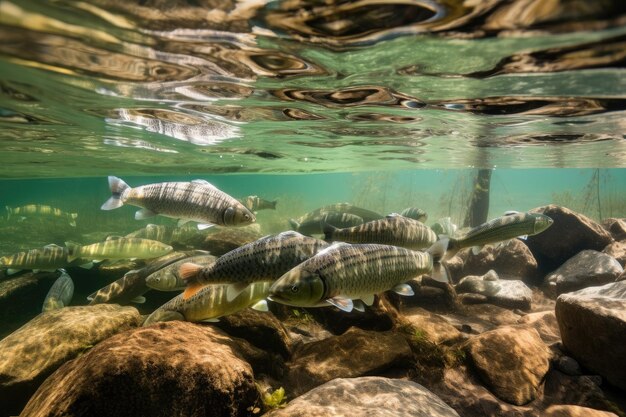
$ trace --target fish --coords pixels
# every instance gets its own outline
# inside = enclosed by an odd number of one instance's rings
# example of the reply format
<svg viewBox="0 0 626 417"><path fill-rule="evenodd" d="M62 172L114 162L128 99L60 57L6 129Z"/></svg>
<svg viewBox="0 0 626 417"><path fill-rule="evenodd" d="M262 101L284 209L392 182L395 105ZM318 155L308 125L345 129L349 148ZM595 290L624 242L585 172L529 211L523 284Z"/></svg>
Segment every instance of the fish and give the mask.
<svg viewBox="0 0 626 417"><path fill-rule="evenodd" d="M45 312L62 308L69 305L72 299L74 291L74 284L70 276L64 269L60 269L61 274L54 283L48 292L44 300L42 308L42 312Z"/></svg>
<svg viewBox="0 0 626 417"><path fill-rule="evenodd" d="M235 249L222 255L213 263L207 266L190 263L185 263L181 265L179 272L180 277L188 283L184 293L184 298L188 298L200 289L202 285L211 284L231 284L228 289L228 300L232 300L249 285L255 282L276 279L292 268L328 246L326 242L291 231L287 231L276 235L269 235Z"/></svg>
<svg viewBox="0 0 626 417"><path fill-rule="evenodd" d="M106 303L115 303L125 305L132 302L139 303L145 302L144 294L150 290L146 283L146 277L178 260L188 257L191 254L187 252L171 252L167 254L152 260L145 266L139 269L129 271L121 278L91 294L87 298L90 305Z"/></svg>
<svg viewBox="0 0 626 417"><path fill-rule="evenodd" d="M266 299L271 283L266 281L264 282L256 282L249 286L232 300L228 300L227 293L228 285L207 285L191 297L185 299L181 293L157 309L145 321L143 326L147 326L156 322L163 321L178 320L194 322L205 321L212 322L219 321L217 318L235 313L251 306L258 310L267 311L267 305Z"/></svg>
<svg viewBox="0 0 626 417"><path fill-rule="evenodd" d="M423 210L419 208L415 207L410 207L401 211L400 214L405 217L413 219L419 221L423 223L428 219L428 214Z"/></svg>
<svg viewBox="0 0 626 417"><path fill-rule="evenodd" d="M83 259L95 260L112 259L145 259L154 258L165 255L173 250L172 246L153 240L137 238L114 237L110 237L105 241L83 246L74 242L65 242L68 252L68 259L70 262L78 258Z"/></svg>
<svg viewBox="0 0 626 417"><path fill-rule="evenodd" d="M452 221L450 217L446 217L440 219L430 227L438 237L440 235L445 235L448 237L455 237L458 227Z"/></svg>
<svg viewBox="0 0 626 417"><path fill-rule="evenodd" d="M15 215L23 217L33 216L33 215L37 216L59 218L63 218L68 220L70 226L76 227L76 220L79 214L65 212L60 209L46 205L34 204L27 205L13 208L6 206L7 214L7 220L8 220Z"/></svg>
<svg viewBox="0 0 626 417"><path fill-rule="evenodd" d="M275 210L278 200L271 201L263 199L255 195L251 195L244 198L239 201L249 210L254 212L265 209L270 209Z"/></svg>
<svg viewBox="0 0 626 417"><path fill-rule="evenodd" d="M187 284L179 275L179 268L184 263L191 263L203 265L208 265L213 263L217 258L206 251L204 254L194 256L182 259L175 262L150 274L146 279L146 285L150 288L161 291L171 291L184 290Z"/></svg>
<svg viewBox="0 0 626 417"><path fill-rule="evenodd" d="M156 240L165 243L171 243L173 230L172 228L164 225L149 224L142 228L125 235L125 237L132 238L140 238L145 239Z"/></svg>
<svg viewBox="0 0 626 417"><path fill-rule="evenodd" d="M329 213L348 213L362 218L364 222L370 221L383 218L381 214L362 208L353 205L349 203L339 203L335 204L323 206L300 217L292 220L299 224L312 220L318 219L322 214Z"/></svg>
<svg viewBox="0 0 626 417"><path fill-rule="evenodd" d="M295 219L290 219L289 222L293 229L298 232L306 235L319 234L323 233L323 225L326 224L341 228L350 227L363 224L363 218L349 213L329 212L320 214L318 217L312 218L302 223L298 223Z"/></svg>
<svg viewBox="0 0 626 417"><path fill-rule="evenodd" d="M55 244L50 244L40 248L32 249L24 252L20 252L12 255L0 257L0 268L8 268L8 273L10 273L25 269L32 270L37 270L52 271L66 266L70 263L69 258L69 252L67 248L59 246Z"/></svg>
<svg viewBox="0 0 626 417"><path fill-rule="evenodd" d="M392 289L402 295L413 295L412 289L406 282L421 275L430 273L443 255L445 247L437 242L427 251L415 251L390 245L370 244L351 244L338 242L320 252L287 272L272 284L268 299L287 305L299 307L317 307L327 305L333 305L349 313L354 307L354 300L359 300L368 306L373 303L375 294Z"/></svg>
<svg viewBox="0 0 626 417"><path fill-rule="evenodd" d="M471 247L474 254L478 253L483 245L503 242L507 242L511 239L518 237L524 239L528 236L538 234L542 232L552 225L553 221L551 218L543 214L526 212L515 212L511 211L502 216L489 221L470 230L461 236L456 238L451 238L442 237L447 245L446 259L450 258L456 254L460 249Z"/></svg>
<svg viewBox="0 0 626 417"><path fill-rule="evenodd" d="M110 210L118 208L126 203L143 208L135 213L135 219L140 220L149 218L158 214L168 217L181 219L181 224L187 221L194 221L200 223L199 228L205 228L215 224L223 226L243 226L257 221L255 216L237 200L204 180L197 179L190 182L166 182L149 184L132 188L122 180L114 176L109 176L108 180L112 196L101 206L101 210Z"/></svg>
<svg viewBox="0 0 626 417"><path fill-rule="evenodd" d="M397 215L390 215L383 219L371 221L355 227L340 229L328 224L324 226L325 240L330 241L338 241L350 243L374 243L404 247L409 249L418 250L428 248L437 240L437 236L430 228L419 221L395 214Z"/></svg>

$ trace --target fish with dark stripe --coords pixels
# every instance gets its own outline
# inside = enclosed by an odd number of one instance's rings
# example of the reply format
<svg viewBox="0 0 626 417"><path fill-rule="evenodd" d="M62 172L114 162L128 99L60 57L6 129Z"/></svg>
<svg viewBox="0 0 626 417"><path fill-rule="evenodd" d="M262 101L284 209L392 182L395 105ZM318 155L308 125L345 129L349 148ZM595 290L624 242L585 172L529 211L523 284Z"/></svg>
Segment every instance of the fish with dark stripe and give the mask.
<svg viewBox="0 0 626 417"><path fill-rule="evenodd" d="M323 233L323 225L328 224L340 228L350 227L362 224L364 222L362 218L353 214L347 213L330 212L321 214L317 217L312 218L302 223L299 223L295 220L291 219L288 221L293 229L298 232L306 235L319 234Z"/></svg>
<svg viewBox="0 0 626 417"><path fill-rule="evenodd" d="M420 222L424 223L428 218L428 216L426 212L422 209L415 207L411 207L404 209L400 214L405 217L420 221Z"/></svg>
<svg viewBox="0 0 626 417"><path fill-rule="evenodd" d="M202 224L215 224L223 226L243 226L254 222L256 218L242 203L204 180L194 180L190 182L164 182L145 185L132 188L119 178L110 175L109 184L112 195L102 206L102 210L111 210L127 204L143 207L134 215L137 220L149 218L158 214L169 217L198 222Z"/></svg>
<svg viewBox="0 0 626 417"><path fill-rule="evenodd" d="M73 242L65 242L68 249L68 259L70 262L78 258L89 260L118 259L144 259L155 258L167 254L173 250L172 246L154 240L137 238L114 237L110 237L105 241L87 245L83 245Z"/></svg>
<svg viewBox="0 0 626 417"><path fill-rule="evenodd" d="M48 292L44 300L42 308L42 312L45 312L62 308L69 305L72 299L74 291L74 284L71 278L64 269L60 269L61 274L54 283Z"/></svg>
<svg viewBox="0 0 626 417"><path fill-rule="evenodd" d="M33 249L0 258L0 267L7 268L12 272L11 270L20 270L24 269L35 270L48 270L50 271L67 266L69 262L68 257L68 249L54 244L50 244L41 248Z"/></svg>

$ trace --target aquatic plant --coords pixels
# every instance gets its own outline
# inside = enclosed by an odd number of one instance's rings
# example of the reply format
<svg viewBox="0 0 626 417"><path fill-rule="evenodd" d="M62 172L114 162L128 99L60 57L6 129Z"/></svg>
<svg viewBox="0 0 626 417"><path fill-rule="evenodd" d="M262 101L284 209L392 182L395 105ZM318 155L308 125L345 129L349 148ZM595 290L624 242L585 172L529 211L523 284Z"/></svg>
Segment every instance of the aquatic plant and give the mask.
<svg viewBox="0 0 626 417"><path fill-rule="evenodd" d="M271 392L264 392L262 395L262 400L265 410L269 411L274 409L283 408L287 405L287 398L283 387L279 387L279 388L270 393Z"/></svg>

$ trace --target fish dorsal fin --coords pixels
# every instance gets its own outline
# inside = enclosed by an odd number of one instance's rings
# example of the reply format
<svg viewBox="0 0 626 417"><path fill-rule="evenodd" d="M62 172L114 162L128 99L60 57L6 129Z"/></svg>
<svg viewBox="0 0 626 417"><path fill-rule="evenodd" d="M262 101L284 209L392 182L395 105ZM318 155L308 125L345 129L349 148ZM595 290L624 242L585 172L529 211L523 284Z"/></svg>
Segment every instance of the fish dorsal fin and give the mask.
<svg viewBox="0 0 626 417"><path fill-rule="evenodd" d="M524 235L517 237L522 240L527 240L528 236L529 235Z"/></svg>
<svg viewBox="0 0 626 417"><path fill-rule="evenodd" d="M184 281L192 281L202 270L204 266L189 262L186 262L180 265L178 273L180 278Z"/></svg>
<svg viewBox="0 0 626 417"><path fill-rule="evenodd" d="M371 294L363 296L362 295L361 299L365 305L370 306L372 306L374 302L374 294Z"/></svg>
<svg viewBox="0 0 626 417"><path fill-rule="evenodd" d="M330 298L325 301L343 311L347 312L351 312L352 311L354 307L353 302L351 299L343 297L335 296L337 297Z"/></svg>
<svg viewBox="0 0 626 417"><path fill-rule="evenodd" d="M150 210L143 208L142 208L135 213L135 220L144 220L144 219L153 217L157 215L158 214Z"/></svg>
<svg viewBox="0 0 626 417"><path fill-rule="evenodd" d="M332 250L336 250L341 247L346 246L350 246L350 244L343 242L335 242L328 246L329 247L323 249L316 254L322 256L323 255Z"/></svg>
<svg viewBox="0 0 626 417"><path fill-rule="evenodd" d="M296 231L290 230L286 231L284 231L278 234L277 237L285 238L290 237L302 237L304 236L300 233Z"/></svg>
<svg viewBox="0 0 626 417"><path fill-rule="evenodd" d="M106 237L105 241L117 240L122 238L121 236L115 235L111 235Z"/></svg>
<svg viewBox="0 0 626 417"><path fill-rule="evenodd" d="M365 307L364 303L360 300L353 300L353 304L354 310L364 313L365 311Z"/></svg>
<svg viewBox="0 0 626 417"><path fill-rule="evenodd" d="M390 219L398 217L403 217L402 215L396 212L392 212L394 213L391 213L385 216L388 219Z"/></svg>
<svg viewBox="0 0 626 417"><path fill-rule="evenodd" d="M206 186L214 189L218 189L214 185L205 180L201 179L195 179L191 181L191 183Z"/></svg>
<svg viewBox="0 0 626 417"><path fill-rule="evenodd" d="M55 244L47 244L49 245L45 245L44 248L56 249L59 248L59 249L63 247L60 246Z"/></svg>
<svg viewBox="0 0 626 417"><path fill-rule="evenodd" d="M244 291L248 286L248 284L244 282L238 282L227 286L227 300L228 302L232 301Z"/></svg>
<svg viewBox="0 0 626 417"><path fill-rule="evenodd" d="M252 305L251 308L255 310L265 312L269 311L267 300L263 299L264 300L261 300Z"/></svg>
<svg viewBox="0 0 626 417"><path fill-rule="evenodd" d="M400 284L395 286L392 290L398 294L404 296L412 296L416 294L414 292L410 285L406 284Z"/></svg>
<svg viewBox="0 0 626 417"><path fill-rule="evenodd" d="M519 214L519 211L511 210L504 212L504 216L508 216L512 215Z"/></svg>

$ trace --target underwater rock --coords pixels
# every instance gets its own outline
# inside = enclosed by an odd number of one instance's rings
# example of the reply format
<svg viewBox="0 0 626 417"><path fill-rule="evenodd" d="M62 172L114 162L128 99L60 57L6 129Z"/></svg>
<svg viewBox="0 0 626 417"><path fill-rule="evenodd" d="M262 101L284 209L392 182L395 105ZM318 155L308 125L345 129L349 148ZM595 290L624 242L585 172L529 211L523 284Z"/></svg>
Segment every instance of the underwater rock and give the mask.
<svg viewBox="0 0 626 417"><path fill-rule="evenodd" d="M604 393L597 383L596 378L588 376L570 376L558 370L551 369L546 376L543 391L545 405L560 404L567 404L588 407L595 409L608 410L616 407L606 397ZM544 415L542 410L541 416Z"/></svg>
<svg viewBox="0 0 626 417"><path fill-rule="evenodd" d="M380 332L368 331L356 328L351 328L342 335L333 337L322 341L305 344L295 351L289 364L288 385L288 396L299 395L335 378L349 378L380 373L395 367L409 366L412 356L411 350L406 340L402 335L391 332Z"/></svg>
<svg viewBox="0 0 626 417"><path fill-rule="evenodd" d="M463 311L445 314L446 319L454 326L458 329L464 329L464 333L478 334L493 330L499 326L516 324L521 316L507 309L490 304L479 304L475 305L464 305Z"/></svg>
<svg viewBox="0 0 626 417"><path fill-rule="evenodd" d="M76 360L66 364L46 380L25 407L22 416L27 417L64 415L69 416L92 415L138 416L238 416L247 415L246 409L259 401L259 394L254 383L252 369L241 352L240 344L220 331L210 327L175 321L137 329L117 335L103 342Z"/></svg>
<svg viewBox="0 0 626 417"><path fill-rule="evenodd" d="M359 378L337 378L314 389L303 395L291 400L285 408L268 413L266 417L400 417L418 416L439 417L456 417L460 415L429 390L415 382L378 377L361 377Z"/></svg>
<svg viewBox="0 0 626 417"><path fill-rule="evenodd" d="M549 368L551 354L535 329L524 326L507 326L490 331L470 339L466 347L468 358L475 368L478 375L485 384L498 398L516 405L523 405L536 398L540 384Z"/></svg>
<svg viewBox="0 0 626 417"><path fill-rule="evenodd" d="M517 323L523 325L528 325L534 328L539 334L544 343L549 344L555 343L561 340L558 324L554 311L550 310L551 311L545 311L527 314L519 319Z"/></svg>
<svg viewBox="0 0 626 417"><path fill-rule="evenodd" d="M626 242L617 241L608 245L601 251L604 253L614 258L619 262L622 267L626 266Z"/></svg>
<svg viewBox="0 0 626 417"><path fill-rule="evenodd" d="M468 276L462 279L455 287L456 293L470 293L477 294L484 297L478 298L472 298L464 297L463 302L469 304L477 304L484 302L511 309L531 310L532 292L521 280L499 280L497 275L493 269L482 276Z"/></svg>
<svg viewBox="0 0 626 417"><path fill-rule="evenodd" d="M211 234L206 235L202 241L198 243L197 249L200 249L208 251L213 255L218 257L228 252L246 244L254 241L262 237L260 231L256 228L247 227L243 228L228 228L224 227Z"/></svg>
<svg viewBox="0 0 626 417"><path fill-rule="evenodd" d="M465 339L464 334L451 324L442 316L430 312L421 308L412 308L403 312L398 325L401 328L409 330L411 334L423 336L427 340L435 344L447 344L457 342Z"/></svg>
<svg viewBox="0 0 626 417"><path fill-rule="evenodd" d="M277 353L286 358L290 356L291 352L291 347L293 343L285 327L272 313L266 312L261 312L251 309L246 309L236 313L221 317L219 322L214 324L230 335L241 338L262 349Z"/></svg>
<svg viewBox="0 0 626 417"><path fill-rule="evenodd" d="M528 237L526 243L537 260L540 267L544 270L554 270L567 260L581 251L587 249L600 251L614 240L611 235L600 225L588 217L563 207L555 205L547 205L530 211L544 214L552 218L554 222L551 227L541 233Z"/></svg>
<svg viewBox="0 0 626 417"><path fill-rule="evenodd" d="M610 218L602 220L602 225L606 230L610 232L613 238L617 241L621 241L626 240L626 220L618 218Z"/></svg>
<svg viewBox="0 0 626 417"><path fill-rule="evenodd" d="M475 255L468 249L461 251L459 255L463 260L462 275L481 275L485 274L490 270L496 270L501 279L523 280L524 282L531 283L536 279L538 266L536 260L527 245L518 239L513 239L507 244L499 246L486 246L479 253Z"/></svg>
<svg viewBox="0 0 626 417"><path fill-rule="evenodd" d="M365 308L365 312L361 312L354 310L349 313L345 312L333 307L309 308L305 309L313 318L334 334L341 334L351 327L357 327L368 330L386 331L392 329L398 317L398 312L384 293L375 297L375 301L373 305Z"/></svg>
<svg viewBox="0 0 626 417"><path fill-rule="evenodd" d="M573 405L552 405L544 411L543 417L618 417L617 414L610 412L597 410L586 407L577 406Z"/></svg>
<svg viewBox="0 0 626 417"><path fill-rule="evenodd" d="M117 333L139 325L142 319L135 308L110 305L68 307L41 314L0 342L0 403L12 405L7 412L17 413L45 378L66 362L74 358L101 341Z"/></svg>
<svg viewBox="0 0 626 417"><path fill-rule="evenodd" d="M556 314L565 350L585 367L603 376L611 383L622 389L626 390L626 368L616 364L623 363L626 356L626 281L622 281L598 287L591 287L571 293L561 295L557 298L556 309Z"/></svg>
<svg viewBox="0 0 626 417"><path fill-rule="evenodd" d="M614 282L624 270L622 266L612 257L604 253L598 252L594 250L584 250L573 257L569 259L555 271L547 275L544 281L552 293L558 295L588 287L602 285L610 282Z"/></svg>
<svg viewBox="0 0 626 417"><path fill-rule="evenodd" d="M554 362L554 368L568 375L573 376L578 376L582 374L582 370L581 370L580 366L576 360L566 355L559 356Z"/></svg>

